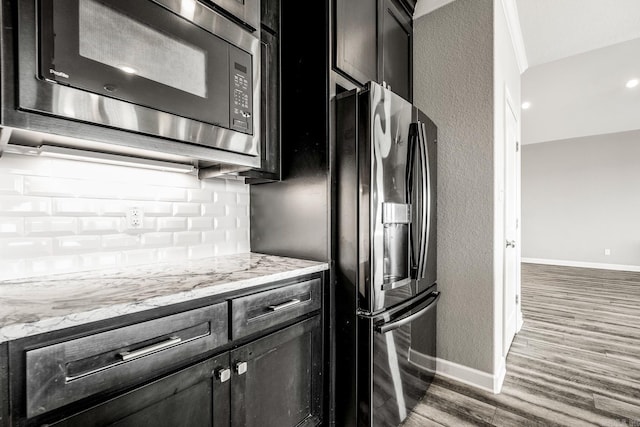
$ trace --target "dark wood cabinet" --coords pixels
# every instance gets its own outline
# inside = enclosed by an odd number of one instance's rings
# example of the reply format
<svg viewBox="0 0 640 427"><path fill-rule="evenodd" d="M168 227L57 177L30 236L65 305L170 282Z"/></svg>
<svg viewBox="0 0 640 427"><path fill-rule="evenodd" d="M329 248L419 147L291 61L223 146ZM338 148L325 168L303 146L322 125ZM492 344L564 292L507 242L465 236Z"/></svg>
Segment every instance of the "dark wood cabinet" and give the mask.
<svg viewBox="0 0 640 427"><path fill-rule="evenodd" d="M334 38L335 42L334 65L336 69L361 85L371 80L388 84L392 90L411 102L412 98L412 14L415 3L410 0L335 0L335 29Z"/></svg>
<svg viewBox="0 0 640 427"><path fill-rule="evenodd" d="M228 352L222 355L205 361L167 376L91 408L48 425L58 427L103 426L134 427L192 427L196 426L209 427L225 427L229 425L230 416L229 412L230 382L228 378L221 378L219 374L228 368Z"/></svg>
<svg viewBox="0 0 640 427"><path fill-rule="evenodd" d="M410 101L412 100L412 48L413 33L411 17L401 5L394 0L382 0L380 16L382 21L380 26L382 33L380 47L380 70L381 76L380 80L386 82L395 93Z"/></svg>
<svg viewBox="0 0 640 427"><path fill-rule="evenodd" d="M261 167L242 173L250 184L277 181L281 180L281 166L280 99L280 0L262 0L261 45L261 90L260 121Z"/></svg>
<svg viewBox="0 0 640 427"><path fill-rule="evenodd" d="M378 81L377 40L378 33L377 22L377 0L336 0L335 7L335 66L340 70L357 81L361 84L371 80Z"/></svg>
<svg viewBox="0 0 640 427"><path fill-rule="evenodd" d="M325 356L323 348L322 307L322 275L290 279L252 292L242 292L175 313L132 321L113 328L87 329L62 334L55 338L46 335L29 337L0 346L0 426L35 426L82 427L89 426L148 427L315 426L323 422ZM12 412L12 422L8 416L9 407Z"/></svg>
<svg viewBox="0 0 640 427"><path fill-rule="evenodd" d="M232 400L231 405L231 423L233 427L293 426L314 426L320 424L322 417L322 337L320 316L318 315L231 351L231 360L234 367L234 376L231 383Z"/></svg>

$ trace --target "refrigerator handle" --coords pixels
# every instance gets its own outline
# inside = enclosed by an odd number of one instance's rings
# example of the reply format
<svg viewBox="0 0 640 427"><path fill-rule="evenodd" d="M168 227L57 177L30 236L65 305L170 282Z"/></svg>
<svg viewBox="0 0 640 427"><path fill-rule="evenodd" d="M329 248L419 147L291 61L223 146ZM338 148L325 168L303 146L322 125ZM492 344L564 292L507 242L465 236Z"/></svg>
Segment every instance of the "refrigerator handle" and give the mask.
<svg viewBox="0 0 640 427"><path fill-rule="evenodd" d="M408 204L412 204L413 196L414 164L417 146L416 141L418 138L418 123L411 123L409 128L407 156L406 191L406 199ZM416 251L413 233L414 222L412 220L409 224L409 229L408 231L410 252L409 257L410 276L413 280L417 278L418 260L419 255L416 255Z"/></svg>
<svg viewBox="0 0 640 427"><path fill-rule="evenodd" d="M413 313L412 310L408 310L407 314L401 316L396 320L392 322L388 323L383 323L376 325L375 329L379 333L384 333L392 331L401 327L424 315L425 314L435 308L437 303L440 298L441 292L435 291L428 295L434 299L428 300L427 304L419 310Z"/></svg>
<svg viewBox="0 0 640 427"><path fill-rule="evenodd" d="M424 277L424 273L428 249L430 228L431 212L431 190L430 186L431 180L428 153L428 147L425 128L423 123L418 122L418 128L419 156L421 168L421 200L422 204L421 209L420 236L420 249L418 259L418 271L417 279Z"/></svg>

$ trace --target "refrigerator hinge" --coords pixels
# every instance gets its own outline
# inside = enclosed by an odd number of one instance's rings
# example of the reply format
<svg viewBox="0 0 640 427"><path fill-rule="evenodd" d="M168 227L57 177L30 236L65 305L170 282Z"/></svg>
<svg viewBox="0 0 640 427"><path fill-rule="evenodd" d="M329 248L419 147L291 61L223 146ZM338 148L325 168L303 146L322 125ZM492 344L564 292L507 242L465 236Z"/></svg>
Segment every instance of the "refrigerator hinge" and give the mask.
<svg viewBox="0 0 640 427"><path fill-rule="evenodd" d="M519 150L519 144L520 146L519 142L516 142L516 152L520 151Z"/></svg>
<svg viewBox="0 0 640 427"><path fill-rule="evenodd" d="M519 302L519 295L516 294L515 299L516 304L520 303Z"/></svg>

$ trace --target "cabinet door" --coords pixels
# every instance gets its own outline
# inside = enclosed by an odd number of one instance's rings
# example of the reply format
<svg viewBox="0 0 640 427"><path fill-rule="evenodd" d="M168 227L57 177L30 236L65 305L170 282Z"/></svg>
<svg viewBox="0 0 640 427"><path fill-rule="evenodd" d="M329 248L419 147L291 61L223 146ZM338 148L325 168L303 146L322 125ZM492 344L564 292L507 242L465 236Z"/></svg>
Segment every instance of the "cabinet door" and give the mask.
<svg viewBox="0 0 640 427"><path fill-rule="evenodd" d="M377 0L336 0L335 25L335 66L361 84L371 80L378 81L377 64Z"/></svg>
<svg viewBox="0 0 640 427"><path fill-rule="evenodd" d="M235 427L257 427L272 426L285 427L318 425L322 418L322 340L320 316L315 316L250 343L231 352L231 361L234 373L232 380L231 425Z"/></svg>
<svg viewBox="0 0 640 427"><path fill-rule="evenodd" d="M247 177L247 183L257 183L281 180L280 149L280 72L279 35L276 31L279 24L279 0L263 0L263 7L265 6L270 9L263 12L263 24L261 32L261 96L260 117L261 127L260 131L261 149L261 167L241 174Z"/></svg>
<svg viewBox="0 0 640 427"><path fill-rule="evenodd" d="M380 36L382 40L380 56L380 66L381 80L390 85L392 91L398 94L407 100L412 102L412 27L411 16L394 0L381 0L381 19Z"/></svg>
<svg viewBox="0 0 640 427"><path fill-rule="evenodd" d="M229 363L228 352L218 357L210 359L119 396L89 409L48 425L59 427L112 426L125 427L224 427L229 425ZM227 368L227 376L219 376Z"/></svg>

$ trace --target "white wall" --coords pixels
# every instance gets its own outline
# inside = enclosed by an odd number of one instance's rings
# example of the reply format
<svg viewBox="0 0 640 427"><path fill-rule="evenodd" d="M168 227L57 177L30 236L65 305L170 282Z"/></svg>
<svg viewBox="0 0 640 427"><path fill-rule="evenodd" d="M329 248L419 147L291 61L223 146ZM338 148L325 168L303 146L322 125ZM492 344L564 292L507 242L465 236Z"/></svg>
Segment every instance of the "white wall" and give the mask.
<svg viewBox="0 0 640 427"><path fill-rule="evenodd" d="M438 367L446 374L495 391L499 390L504 369L502 353L502 292L504 233L504 170L505 98L508 91L515 108L520 109L520 73L501 0L456 0L414 21L414 102L438 125L438 282L442 295L438 310Z"/></svg>
<svg viewBox="0 0 640 427"><path fill-rule="evenodd" d="M438 285L443 294L438 307L437 358L487 373L493 374L494 281L493 250L494 218L494 147L493 0L457 0L415 20L414 25L414 103L438 125Z"/></svg>
<svg viewBox="0 0 640 427"><path fill-rule="evenodd" d="M582 263L601 264L640 269L640 130L578 138L527 145L522 148L522 211L523 257L533 259ZM611 256L604 255L604 248L611 249Z"/></svg>
<svg viewBox="0 0 640 427"><path fill-rule="evenodd" d="M0 279L25 277L146 263L166 262L249 251L249 187L240 181L227 181L219 179L200 181L193 175L58 159L6 154L0 158ZM126 229L125 212L129 207L140 207L145 215L142 230L130 231Z"/></svg>

